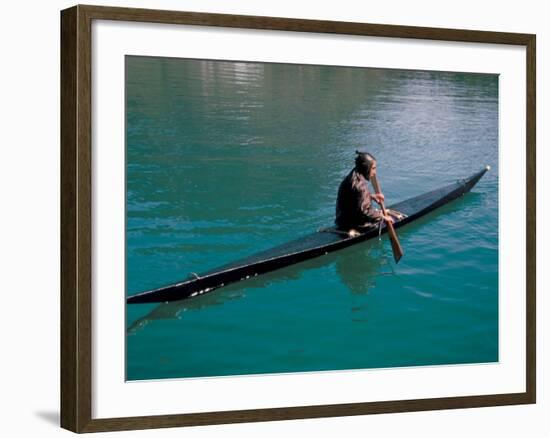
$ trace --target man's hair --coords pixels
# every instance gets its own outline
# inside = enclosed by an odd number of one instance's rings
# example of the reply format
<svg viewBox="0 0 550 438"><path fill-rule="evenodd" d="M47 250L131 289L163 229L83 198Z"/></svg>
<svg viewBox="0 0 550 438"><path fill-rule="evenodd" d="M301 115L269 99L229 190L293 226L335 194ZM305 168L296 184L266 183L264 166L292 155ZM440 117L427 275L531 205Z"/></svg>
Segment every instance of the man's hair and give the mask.
<svg viewBox="0 0 550 438"><path fill-rule="evenodd" d="M355 166L357 170L364 174L368 176L368 175L373 164L376 160L374 156L368 152L364 152L357 150L356 151Z"/></svg>

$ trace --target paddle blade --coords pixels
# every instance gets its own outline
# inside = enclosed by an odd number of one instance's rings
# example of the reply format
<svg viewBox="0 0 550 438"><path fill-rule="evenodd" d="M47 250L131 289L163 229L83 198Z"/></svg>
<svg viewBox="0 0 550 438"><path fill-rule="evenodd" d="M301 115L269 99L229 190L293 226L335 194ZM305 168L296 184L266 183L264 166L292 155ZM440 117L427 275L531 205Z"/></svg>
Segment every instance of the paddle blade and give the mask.
<svg viewBox="0 0 550 438"><path fill-rule="evenodd" d="M387 222L388 232L390 239L393 254L395 262L396 262L397 264L404 254L403 250L401 246L394 228L392 223L391 222Z"/></svg>

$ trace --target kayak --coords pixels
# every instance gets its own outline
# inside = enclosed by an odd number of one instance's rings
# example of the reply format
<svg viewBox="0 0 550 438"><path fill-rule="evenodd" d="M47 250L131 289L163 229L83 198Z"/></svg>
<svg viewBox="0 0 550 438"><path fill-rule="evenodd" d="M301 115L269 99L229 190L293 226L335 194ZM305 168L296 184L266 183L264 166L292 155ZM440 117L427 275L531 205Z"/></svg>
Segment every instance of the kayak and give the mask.
<svg viewBox="0 0 550 438"><path fill-rule="evenodd" d="M190 277L180 282L140 293L127 297L127 304L166 302L186 299L205 294L221 287L314 258L357 244L376 237L381 233L387 232L386 225L382 223L381 227L374 225L367 228L354 235L332 228L323 229L278 246L249 256L200 274L194 274ZM443 187L389 206L390 210L402 213L394 223L394 228L399 228L468 193L488 170L490 166L486 167L468 178L462 179Z"/></svg>

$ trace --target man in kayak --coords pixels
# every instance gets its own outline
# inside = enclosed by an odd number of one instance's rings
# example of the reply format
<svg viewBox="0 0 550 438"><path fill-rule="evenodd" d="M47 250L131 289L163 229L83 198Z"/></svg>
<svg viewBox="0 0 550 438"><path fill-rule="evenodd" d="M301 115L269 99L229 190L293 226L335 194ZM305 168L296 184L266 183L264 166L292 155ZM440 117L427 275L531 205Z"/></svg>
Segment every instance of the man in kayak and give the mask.
<svg viewBox="0 0 550 438"><path fill-rule="evenodd" d="M380 205L384 200L384 196L382 193L376 194L371 193L368 188L368 182L376 173L377 166L375 158L369 153L356 151L355 167L345 178L339 186L338 195L336 205L336 217L335 222L338 229L346 231L352 234L357 234L357 230L378 223L382 220L394 222L393 218L389 214L384 215L381 210L374 208L372 201L376 201Z"/></svg>

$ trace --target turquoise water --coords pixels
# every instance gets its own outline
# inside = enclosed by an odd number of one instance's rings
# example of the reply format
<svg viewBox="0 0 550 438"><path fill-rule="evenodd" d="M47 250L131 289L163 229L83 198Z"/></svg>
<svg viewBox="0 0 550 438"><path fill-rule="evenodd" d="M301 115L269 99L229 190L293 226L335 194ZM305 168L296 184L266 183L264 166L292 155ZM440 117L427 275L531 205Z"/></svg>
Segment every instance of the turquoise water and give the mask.
<svg viewBox="0 0 550 438"><path fill-rule="evenodd" d="M498 77L494 75L210 61L136 57L126 57L127 162L127 236L126 282L128 295L165 285L292 239L333 223L337 186L353 165L354 151L359 148L371 151L378 159L379 180L389 205L470 175L489 163L492 168L469 194L398 231L406 256L395 266L386 237L223 288L203 296L176 303L127 305L127 380L494 362L498 360Z"/></svg>

